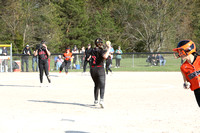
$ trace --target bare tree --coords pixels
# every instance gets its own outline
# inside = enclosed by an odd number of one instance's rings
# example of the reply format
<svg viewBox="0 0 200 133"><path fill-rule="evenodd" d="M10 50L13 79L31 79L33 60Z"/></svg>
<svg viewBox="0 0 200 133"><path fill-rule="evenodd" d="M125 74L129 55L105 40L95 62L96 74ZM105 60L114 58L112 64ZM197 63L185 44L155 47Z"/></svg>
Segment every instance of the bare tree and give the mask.
<svg viewBox="0 0 200 133"><path fill-rule="evenodd" d="M176 32L173 32L175 29L177 23L180 19L181 9L187 5L187 2L180 3L179 1L167 0L138 0L134 3L128 2L125 4L130 6L123 7L122 5L123 10L118 9L118 13L119 12L125 16L121 18L124 25L124 31L125 29L124 35L126 38L130 43L129 47L133 49L136 45L137 43L141 44L141 42L144 46L144 49L146 49L146 51L154 52L158 52L163 46L167 45L167 41L169 34L176 34ZM130 11L134 12L134 16L130 16ZM131 8L130 4L131 6L135 8L129 9L127 11L127 7ZM136 4L135 6L132 4Z"/></svg>

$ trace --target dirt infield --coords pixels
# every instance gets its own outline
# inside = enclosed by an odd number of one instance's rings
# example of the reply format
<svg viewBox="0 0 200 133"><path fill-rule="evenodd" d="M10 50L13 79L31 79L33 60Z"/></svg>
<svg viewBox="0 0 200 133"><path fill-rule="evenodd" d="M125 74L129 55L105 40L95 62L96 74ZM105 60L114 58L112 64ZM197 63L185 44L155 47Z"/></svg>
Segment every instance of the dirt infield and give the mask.
<svg viewBox="0 0 200 133"><path fill-rule="evenodd" d="M199 119L200 113L193 92L182 88L182 78L180 72L116 72L106 77L105 105L105 109L93 106L93 89L94 85L89 73L83 74L78 72L74 73L70 72L67 76L63 73L50 73L52 84L48 87L40 87L38 73L0 73L0 133L199 133ZM45 84L48 84L45 76L44 78Z"/></svg>

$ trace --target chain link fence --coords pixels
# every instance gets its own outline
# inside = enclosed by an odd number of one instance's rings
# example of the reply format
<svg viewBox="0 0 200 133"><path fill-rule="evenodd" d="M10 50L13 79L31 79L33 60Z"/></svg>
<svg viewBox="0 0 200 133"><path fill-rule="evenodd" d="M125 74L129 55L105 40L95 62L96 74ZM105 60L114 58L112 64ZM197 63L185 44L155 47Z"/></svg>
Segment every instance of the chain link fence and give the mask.
<svg viewBox="0 0 200 133"><path fill-rule="evenodd" d="M122 54L122 58L120 61L120 67L116 67L116 54L113 55L112 64L111 66L110 66L113 71L179 71L180 66L182 63L181 59L176 59L173 54L173 53L168 52L163 52L161 53L126 53ZM37 65L36 61L33 65L33 59L32 61L33 56L28 56L28 64L24 63L23 65L22 60L22 54L13 54L13 64L12 62L14 72L18 72L22 71L22 66L24 66L24 71L26 71L26 67L28 67L28 72L33 72L33 66L35 71L36 71L36 67ZM84 54L74 54L74 58L76 55L76 60L72 59L71 65L70 68L71 71L83 71ZM49 56L50 65L49 69L50 71L59 71L59 69L57 70L56 67L56 60L58 56L63 54L51 54L50 58ZM161 54L164 58L165 62L160 62L160 60L156 59L157 54ZM5 64L8 69L9 73L11 69L10 63L9 59L3 62L8 62ZM153 62L150 58L155 55L155 59ZM87 71L89 71L89 65L87 65Z"/></svg>

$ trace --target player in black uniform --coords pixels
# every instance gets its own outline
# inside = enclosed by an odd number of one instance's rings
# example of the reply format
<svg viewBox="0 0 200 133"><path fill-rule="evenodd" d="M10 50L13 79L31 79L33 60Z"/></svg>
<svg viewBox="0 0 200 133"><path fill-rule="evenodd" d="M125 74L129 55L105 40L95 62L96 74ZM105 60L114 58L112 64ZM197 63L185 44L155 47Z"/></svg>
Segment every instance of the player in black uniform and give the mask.
<svg viewBox="0 0 200 133"><path fill-rule="evenodd" d="M94 96L95 100L94 103L95 105L98 104L98 98L99 88L100 90L100 101L99 103L102 108L104 108L103 100L104 100L105 82L105 75L104 64L104 60L108 57L111 46L109 45L106 46L106 50L103 49L103 42L101 38L97 38L95 41L95 43L96 47L91 50L90 55L91 60L90 69L91 76L93 80L95 85L94 90Z"/></svg>
<svg viewBox="0 0 200 133"><path fill-rule="evenodd" d="M83 69L83 72L86 72L87 63L89 63L90 65L89 55L90 57L89 53L91 52L92 48L91 49L91 44L88 44L88 48L86 48L84 55L85 57Z"/></svg>
<svg viewBox="0 0 200 133"><path fill-rule="evenodd" d="M42 87L43 79L43 72L45 72L45 74L47 77L49 83L51 83L50 76L49 78L48 63L48 58L51 54L49 50L48 51L47 47L45 43L47 42L43 41L42 41L40 45L38 46L36 51L34 55L36 55L34 56L38 55L39 62L38 66L39 65L40 81Z"/></svg>

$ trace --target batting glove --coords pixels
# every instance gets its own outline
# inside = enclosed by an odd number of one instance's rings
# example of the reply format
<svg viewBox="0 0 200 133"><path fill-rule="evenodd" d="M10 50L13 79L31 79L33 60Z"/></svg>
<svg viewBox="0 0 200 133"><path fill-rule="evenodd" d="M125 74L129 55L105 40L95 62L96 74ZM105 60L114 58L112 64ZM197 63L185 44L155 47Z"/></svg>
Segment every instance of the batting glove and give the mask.
<svg viewBox="0 0 200 133"><path fill-rule="evenodd" d="M189 83L191 82L186 82L188 81L184 82L183 87L185 89L189 89L191 84Z"/></svg>

